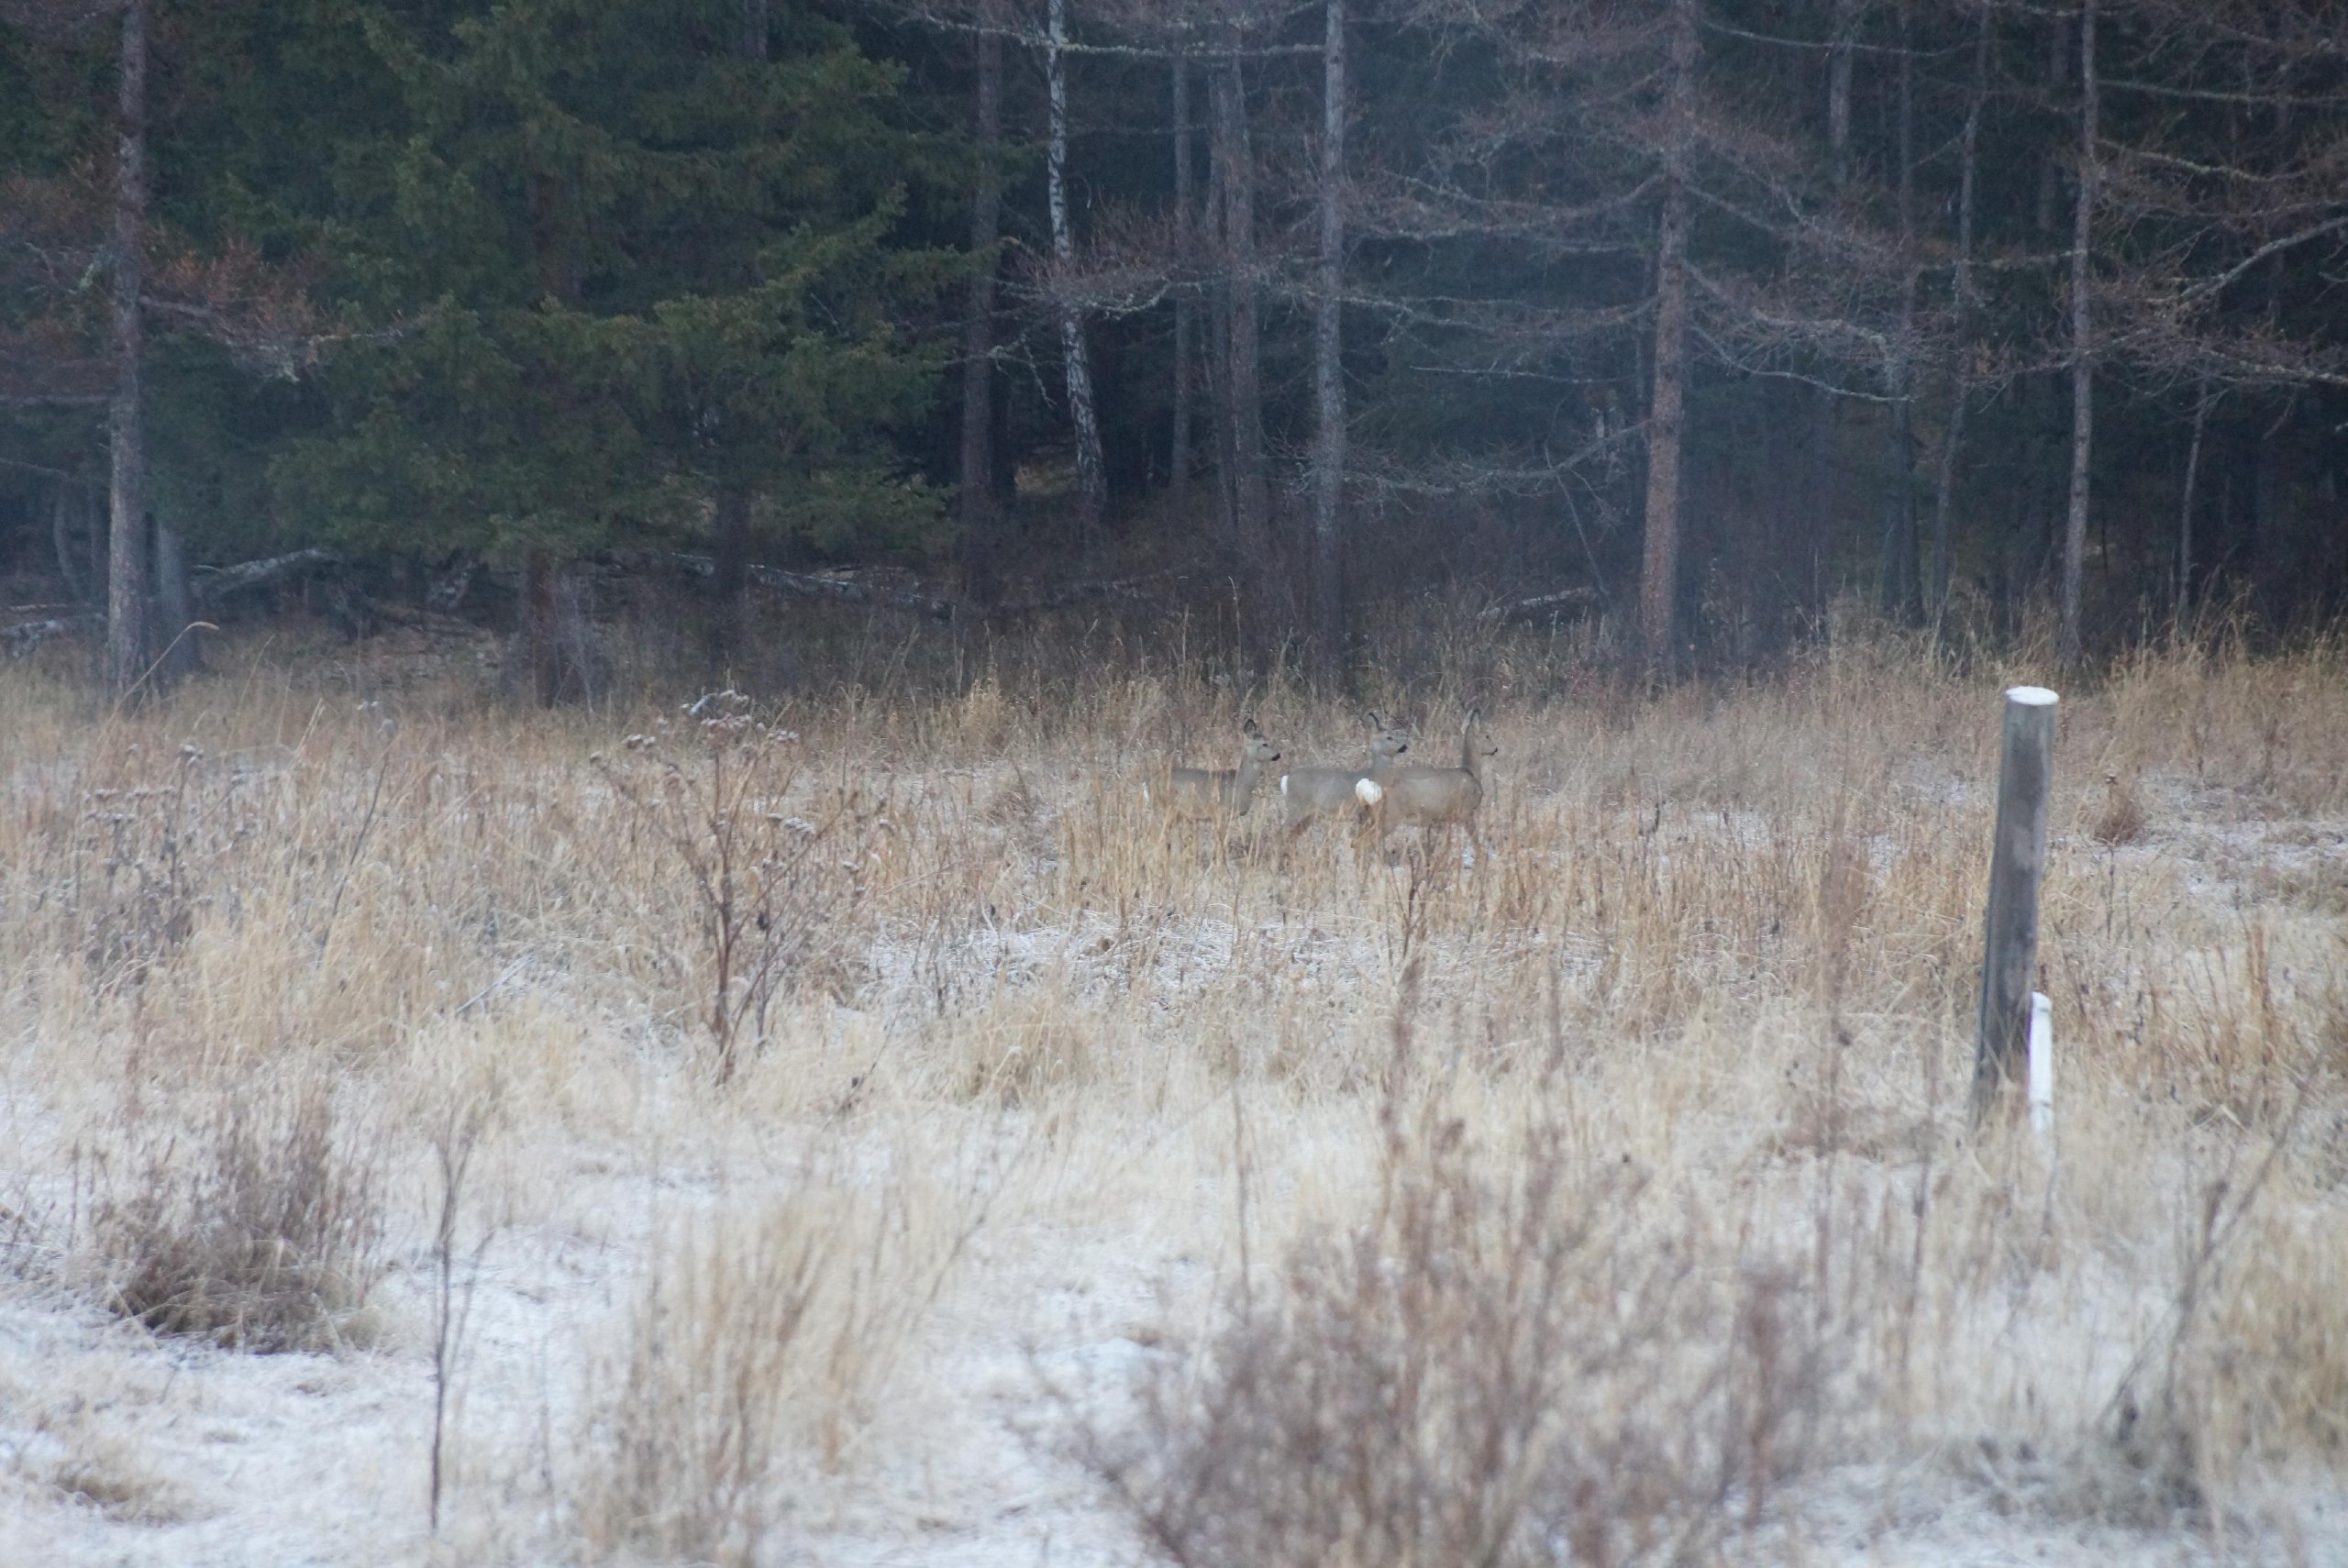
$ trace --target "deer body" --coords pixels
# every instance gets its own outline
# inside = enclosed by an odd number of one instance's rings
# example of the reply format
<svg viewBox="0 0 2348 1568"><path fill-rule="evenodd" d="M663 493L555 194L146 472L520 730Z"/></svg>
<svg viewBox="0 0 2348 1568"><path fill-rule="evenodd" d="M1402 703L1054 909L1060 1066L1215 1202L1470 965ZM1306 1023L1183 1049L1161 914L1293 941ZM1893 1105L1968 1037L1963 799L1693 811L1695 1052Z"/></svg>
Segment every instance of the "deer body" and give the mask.
<svg viewBox="0 0 2348 1568"><path fill-rule="evenodd" d="M1260 734L1252 719L1244 725L1245 743L1238 767L1224 771L1177 766L1168 768L1152 784L1144 786L1145 798L1160 805L1171 815L1179 817L1240 817L1246 813L1264 765L1279 761L1279 750Z"/></svg>
<svg viewBox="0 0 2348 1568"><path fill-rule="evenodd" d="M1475 837L1475 817L1485 795L1485 764L1498 750L1477 713L1471 712L1462 731L1460 765L1457 768L1414 767L1398 768L1383 778L1364 778L1354 790L1371 836L1381 841L1397 827L1411 826L1424 828L1454 824L1464 826Z"/></svg>
<svg viewBox="0 0 2348 1568"><path fill-rule="evenodd" d="M1365 779L1382 780L1398 767L1398 758L1408 751L1408 734L1397 726L1383 723L1373 712L1367 716L1374 732L1368 759L1363 768L1320 767L1300 768L1281 776L1279 784L1284 822L1299 830L1317 816L1355 806L1357 787Z"/></svg>

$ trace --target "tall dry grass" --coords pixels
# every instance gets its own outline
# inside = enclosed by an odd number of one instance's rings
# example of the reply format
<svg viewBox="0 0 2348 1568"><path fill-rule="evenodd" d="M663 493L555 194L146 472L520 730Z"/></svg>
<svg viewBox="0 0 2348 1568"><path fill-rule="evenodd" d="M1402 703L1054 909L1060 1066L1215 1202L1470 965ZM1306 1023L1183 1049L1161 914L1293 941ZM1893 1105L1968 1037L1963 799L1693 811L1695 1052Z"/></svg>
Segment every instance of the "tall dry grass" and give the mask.
<svg viewBox="0 0 2348 1568"><path fill-rule="evenodd" d="M1355 716L1296 684L1091 640L998 648L933 688L903 673L942 652L866 650L869 681L759 705L725 774L682 690L593 710L526 714L455 678L409 688L254 646L162 707L110 714L35 669L0 680L0 1058L14 1096L20 1272L71 1282L121 1248L79 1220L77 1170L138 1171L142 1126L194 1124L235 1085L323 1085L336 1116L384 1132L367 1193L396 1260L430 1229L429 1146L453 1083L493 1082L501 1113L476 1184L484 1212L583 1225L567 1188L634 1179L675 1222L616 1235L629 1285L568 1350L586 1387L537 1526L580 1551L763 1562L825 1518L825 1489L900 1485L883 1457L956 1393L978 1329L1014 1341L1047 1331L986 1316L1078 1256L1168 1282L1154 1338L1180 1353L1127 1404L1055 1375L1110 1506L1177 1562L1630 1561L1795 1518L1806 1487L1895 1454L1913 1479L2050 1516L2203 1522L2272 1505L2272 1477L2339 1466L2348 1142L2348 659L2329 642L2265 659L2220 645L2139 657L2066 691L2041 961L2063 1056L2053 1146L1965 1121L2000 684L2042 671L1844 636L1770 680L1636 695L1556 638L1476 632L1368 679L1367 701L1441 738L1480 706L1499 744L1480 856L1274 824L1168 825L1137 795L1147 765L1205 755L1251 716L1299 763L1350 756ZM211 1238L246 1189L157 1174L141 1249L183 1256L205 1301L257 1288ZM983 1244L892 1242L883 1214L925 1152L1009 1149L938 1177ZM287 1184L298 1150L230 1139Z"/></svg>

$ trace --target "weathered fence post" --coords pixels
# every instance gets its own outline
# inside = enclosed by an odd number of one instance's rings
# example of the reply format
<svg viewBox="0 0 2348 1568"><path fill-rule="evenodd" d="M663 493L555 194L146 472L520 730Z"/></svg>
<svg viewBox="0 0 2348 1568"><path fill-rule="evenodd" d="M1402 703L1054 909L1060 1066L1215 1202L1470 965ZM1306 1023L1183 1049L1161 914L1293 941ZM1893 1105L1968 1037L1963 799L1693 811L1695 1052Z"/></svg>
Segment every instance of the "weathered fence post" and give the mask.
<svg viewBox="0 0 2348 1568"><path fill-rule="evenodd" d="M2048 837L2049 801L2057 695L2043 688L2022 686L2006 691L2001 768L1987 916L1973 1108L1977 1121L2004 1087L2015 1082L2026 1060L2043 878Z"/></svg>

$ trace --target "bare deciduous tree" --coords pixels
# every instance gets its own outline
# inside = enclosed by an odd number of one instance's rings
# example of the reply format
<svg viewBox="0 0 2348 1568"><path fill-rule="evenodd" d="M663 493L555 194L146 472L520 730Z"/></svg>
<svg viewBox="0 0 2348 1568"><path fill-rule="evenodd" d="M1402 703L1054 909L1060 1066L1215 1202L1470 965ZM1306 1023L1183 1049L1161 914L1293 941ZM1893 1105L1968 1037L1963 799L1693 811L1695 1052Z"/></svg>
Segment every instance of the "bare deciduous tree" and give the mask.
<svg viewBox="0 0 2348 1568"><path fill-rule="evenodd" d="M1316 303L1314 373L1318 425L1313 481L1314 560L1312 602L1318 658L1326 671L1341 668L1345 640L1342 516L1346 427L1346 403L1342 359L1342 313L1346 242L1344 215L1346 123L1348 108L1346 72L1346 9L1343 0L1325 0L1325 39L1324 50L1324 126L1320 164L1318 297Z"/></svg>

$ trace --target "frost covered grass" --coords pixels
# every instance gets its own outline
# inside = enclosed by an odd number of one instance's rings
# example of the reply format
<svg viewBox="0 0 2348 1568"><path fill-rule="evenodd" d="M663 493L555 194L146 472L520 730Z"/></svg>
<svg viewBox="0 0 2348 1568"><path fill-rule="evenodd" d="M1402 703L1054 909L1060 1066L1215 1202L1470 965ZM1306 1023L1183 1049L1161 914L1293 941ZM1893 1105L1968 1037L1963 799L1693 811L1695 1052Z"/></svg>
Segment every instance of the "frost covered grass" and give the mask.
<svg viewBox="0 0 2348 1568"><path fill-rule="evenodd" d="M2313 1553L2341 1529L2348 1379L2348 660L2330 643L2265 659L2213 647L2143 657L2065 692L2041 966L2062 1057L2054 1143L1966 1120L2000 685L2040 671L1948 665L1854 639L1768 681L1641 696L1529 635L1371 681L1366 702L1411 716L1415 753L1448 763L1463 712L1480 706L1499 746L1480 838L1363 846L1335 829L1165 823L1137 788L1167 758L1224 767L1249 716L1299 765L1356 756L1359 716L1280 682L1252 690L1133 658L1006 646L948 690L879 683L750 707L648 695L602 710L524 714L455 679L394 689L254 646L157 709L105 715L71 683L17 666L0 687L0 1224L14 1350L0 1367L0 1541L55 1561L279 1561L315 1551L393 1561L1032 1561L1047 1539L1075 1559L1215 1564L1942 1560L1936 1529L2147 1556ZM442 1529L426 1529L435 1345L450 1346ZM460 1114L482 1130L449 1232L437 1143Z"/></svg>

